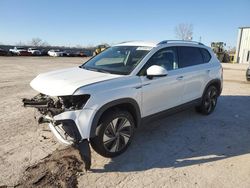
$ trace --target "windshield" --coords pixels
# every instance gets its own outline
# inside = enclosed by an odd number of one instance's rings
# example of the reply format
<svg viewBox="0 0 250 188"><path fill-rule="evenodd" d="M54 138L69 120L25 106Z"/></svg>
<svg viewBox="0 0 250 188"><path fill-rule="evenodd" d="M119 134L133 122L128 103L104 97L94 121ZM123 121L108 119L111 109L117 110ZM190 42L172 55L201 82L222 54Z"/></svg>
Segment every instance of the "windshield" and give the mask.
<svg viewBox="0 0 250 188"><path fill-rule="evenodd" d="M131 73L134 69L146 55L152 48L152 47L127 46L126 46L116 46L109 48L104 51L91 59L81 66L79 67L87 69L100 72L104 72L114 74L118 74L127 75Z"/></svg>

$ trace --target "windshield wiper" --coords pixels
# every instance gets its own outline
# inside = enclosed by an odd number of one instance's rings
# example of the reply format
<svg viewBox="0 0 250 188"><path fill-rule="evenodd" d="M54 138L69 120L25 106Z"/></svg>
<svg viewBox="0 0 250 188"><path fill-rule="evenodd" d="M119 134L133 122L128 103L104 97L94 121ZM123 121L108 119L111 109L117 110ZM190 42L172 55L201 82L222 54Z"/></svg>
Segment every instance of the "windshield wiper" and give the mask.
<svg viewBox="0 0 250 188"><path fill-rule="evenodd" d="M106 73L111 74L111 73L105 70L101 69L95 69L99 72Z"/></svg>
<svg viewBox="0 0 250 188"><path fill-rule="evenodd" d="M79 68L81 68L92 71L106 73L111 74L111 73L102 69L91 68L83 66L79 66Z"/></svg>
<svg viewBox="0 0 250 188"><path fill-rule="evenodd" d="M87 70L96 71L97 73L97 70L96 69L83 66L79 66L79 68L86 69Z"/></svg>

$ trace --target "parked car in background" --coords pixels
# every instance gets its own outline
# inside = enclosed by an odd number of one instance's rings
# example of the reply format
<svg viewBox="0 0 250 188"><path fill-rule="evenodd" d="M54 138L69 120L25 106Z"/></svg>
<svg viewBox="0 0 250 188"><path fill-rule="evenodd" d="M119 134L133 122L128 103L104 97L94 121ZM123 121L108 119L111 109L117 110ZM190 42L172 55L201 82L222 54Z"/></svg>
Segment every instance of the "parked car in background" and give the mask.
<svg viewBox="0 0 250 188"><path fill-rule="evenodd" d="M53 50L49 50L48 53L49 56L58 57L60 57L64 55L64 52L60 50L55 50L51 49Z"/></svg>
<svg viewBox="0 0 250 188"><path fill-rule="evenodd" d="M76 53L74 51L70 50L67 50L63 51L63 56L70 57L76 57Z"/></svg>
<svg viewBox="0 0 250 188"><path fill-rule="evenodd" d="M70 57L87 57L87 55L82 51L67 50L65 51L64 52L63 56Z"/></svg>
<svg viewBox="0 0 250 188"><path fill-rule="evenodd" d="M38 49L34 48L30 48L29 47L28 52L32 53L32 55L40 56L41 55L41 51Z"/></svg>
<svg viewBox="0 0 250 188"><path fill-rule="evenodd" d="M25 56L30 56L33 54L29 52L28 52L26 48L22 47L14 47L13 49L9 49L9 51L12 55Z"/></svg>
<svg viewBox="0 0 250 188"><path fill-rule="evenodd" d="M250 81L250 64L246 72L246 77L247 81Z"/></svg>
<svg viewBox="0 0 250 188"><path fill-rule="evenodd" d="M8 51L4 50L5 49L0 48L0 56L4 56L8 55Z"/></svg>
<svg viewBox="0 0 250 188"><path fill-rule="evenodd" d="M76 51L76 56L79 57L87 57L87 54L86 53L82 51L78 51L77 53Z"/></svg>
<svg viewBox="0 0 250 188"><path fill-rule="evenodd" d="M41 56L47 56L48 55L48 51L50 50L47 49L41 49L40 52L41 52Z"/></svg>

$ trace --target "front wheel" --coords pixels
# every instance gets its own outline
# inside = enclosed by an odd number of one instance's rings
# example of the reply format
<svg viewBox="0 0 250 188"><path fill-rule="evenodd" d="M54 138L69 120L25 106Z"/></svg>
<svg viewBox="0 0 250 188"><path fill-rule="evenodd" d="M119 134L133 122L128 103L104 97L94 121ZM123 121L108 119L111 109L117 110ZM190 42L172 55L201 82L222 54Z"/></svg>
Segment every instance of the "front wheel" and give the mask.
<svg viewBox="0 0 250 188"><path fill-rule="evenodd" d="M129 145L132 139L134 132L135 125L134 120L132 116L129 112L125 111L121 111L117 110L118 111L111 111L108 113L104 114L104 115L101 119L97 128L96 136L90 139L90 142L92 147L96 152L105 157L114 157L119 155L125 151Z"/></svg>
<svg viewBox="0 0 250 188"><path fill-rule="evenodd" d="M196 107L196 111L202 114L207 115L211 114L214 110L216 106L217 102L218 94L219 93L217 88L216 87L212 85L213 86L209 86L207 90L205 92L204 96L203 96L201 105Z"/></svg>

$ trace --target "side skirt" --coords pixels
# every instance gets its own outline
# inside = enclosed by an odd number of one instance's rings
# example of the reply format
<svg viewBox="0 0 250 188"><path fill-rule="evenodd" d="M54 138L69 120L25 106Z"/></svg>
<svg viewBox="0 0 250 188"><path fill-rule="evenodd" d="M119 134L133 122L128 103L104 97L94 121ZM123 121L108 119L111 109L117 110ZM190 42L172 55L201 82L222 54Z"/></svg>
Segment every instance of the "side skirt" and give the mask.
<svg viewBox="0 0 250 188"><path fill-rule="evenodd" d="M186 110L188 108L200 105L202 101L202 98L197 98L199 99L196 99L187 103L185 103L181 105L165 110L148 116L142 118L141 124L143 124L147 122L155 120L160 118L160 119L165 117L176 113L182 111Z"/></svg>

